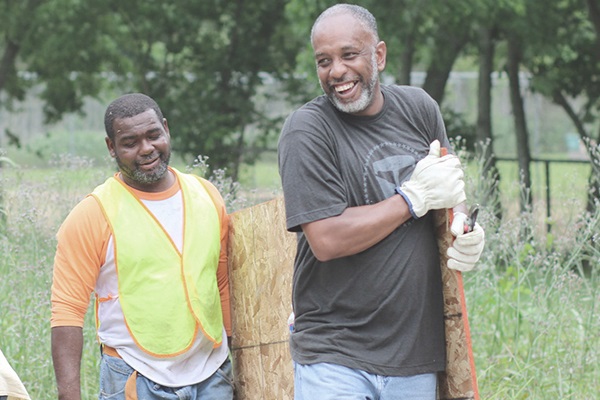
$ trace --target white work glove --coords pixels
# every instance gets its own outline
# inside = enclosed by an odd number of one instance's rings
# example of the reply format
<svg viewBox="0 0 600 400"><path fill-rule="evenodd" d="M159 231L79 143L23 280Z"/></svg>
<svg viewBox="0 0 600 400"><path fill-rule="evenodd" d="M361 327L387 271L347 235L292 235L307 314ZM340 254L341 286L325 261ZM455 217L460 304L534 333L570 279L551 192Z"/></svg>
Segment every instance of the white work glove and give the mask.
<svg viewBox="0 0 600 400"><path fill-rule="evenodd" d="M455 238L451 247L448 248L447 253L449 258L447 264L448 268L464 272L472 270L479 259L483 250L485 242L485 234L483 228L476 222L471 232L465 233L465 222L468 216L463 213L458 212L454 214L453 222L450 229Z"/></svg>
<svg viewBox="0 0 600 400"><path fill-rule="evenodd" d="M467 200L464 191L463 171L458 157L454 155L447 155L440 158L440 142L436 140L431 143L429 155L418 162L409 180L405 182L394 190L403 197L407 203L411 214L415 219L424 216L429 210L451 208Z"/></svg>

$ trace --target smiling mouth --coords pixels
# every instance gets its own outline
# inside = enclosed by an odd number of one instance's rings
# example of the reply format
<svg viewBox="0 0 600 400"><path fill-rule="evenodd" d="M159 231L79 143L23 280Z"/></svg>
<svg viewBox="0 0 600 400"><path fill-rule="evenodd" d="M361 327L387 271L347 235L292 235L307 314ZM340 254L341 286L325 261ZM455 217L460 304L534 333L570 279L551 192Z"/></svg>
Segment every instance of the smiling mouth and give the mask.
<svg viewBox="0 0 600 400"><path fill-rule="evenodd" d="M154 159L153 160L137 164L140 166L143 167L148 167L153 165L158 161L160 160L160 157L158 157Z"/></svg>
<svg viewBox="0 0 600 400"><path fill-rule="evenodd" d="M342 95L348 92L356 86L356 82L351 82L341 85L334 86L335 93L342 94Z"/></svg>

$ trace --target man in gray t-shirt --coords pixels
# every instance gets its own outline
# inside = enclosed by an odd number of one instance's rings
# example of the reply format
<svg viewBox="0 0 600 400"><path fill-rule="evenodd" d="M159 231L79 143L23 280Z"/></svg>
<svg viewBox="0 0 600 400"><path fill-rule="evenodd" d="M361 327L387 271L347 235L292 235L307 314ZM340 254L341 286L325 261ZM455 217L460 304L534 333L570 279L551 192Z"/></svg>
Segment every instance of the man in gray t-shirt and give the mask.
<svg viewBox="0 0 600 400"><path fill-rule="evenodd" d="M290 341L295 368L295 400L387 398L435 398L435 373L445 368L445 352L442 292L439 257L430 210L455 207L464 213L464 182L459 160L453 155L440 156L440 146L450 147L437 103L420 88L380 85L378 76L385 66L386 46L378 39L375 19L362 7L341 4L326 10L313 25L311 36L320 83L325 93L291 114L284 124L279 143L279 166L284 192L288 230L298 232L298 249L294 268L293 287L294 329ZM472 233L459 235L453 263L463 270L470 269L478 259L483 245L483 231L478 225ZM418 392L407 392L405 385L418 388Z"/></svg>

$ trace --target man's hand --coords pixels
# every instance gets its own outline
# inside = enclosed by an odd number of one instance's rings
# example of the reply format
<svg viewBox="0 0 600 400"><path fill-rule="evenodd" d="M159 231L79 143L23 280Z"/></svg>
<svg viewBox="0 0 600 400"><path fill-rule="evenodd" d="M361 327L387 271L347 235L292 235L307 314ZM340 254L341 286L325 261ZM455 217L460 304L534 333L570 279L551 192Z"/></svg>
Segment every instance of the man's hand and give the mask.
<svg viewBox="0 0 600 400"><path fill-rule="evenodd" d="M416 167L409 180L404 182L400 187L396 188L396 192L404 198L408 205L413 218L419 218L426 214L429 210L436 209L452 208L465 200L463 173L459 159L454 155L446 155L440 158L440 142L436 140L431 143L429 155L417 163Z"/></svg>
<svg viewBox="0 0 600 400"><path fill-rule="evenodd" d="M466 214L459 212L455 213L451 227L451 231L455 238L451 247L448 248L447 253L449 258L447 264L448 268L464 272L472 270L479 259L483 250L485 242L485 234L483 228L477 223L475 223L472 231L465 233L465 222L468 218Z"/></svg>

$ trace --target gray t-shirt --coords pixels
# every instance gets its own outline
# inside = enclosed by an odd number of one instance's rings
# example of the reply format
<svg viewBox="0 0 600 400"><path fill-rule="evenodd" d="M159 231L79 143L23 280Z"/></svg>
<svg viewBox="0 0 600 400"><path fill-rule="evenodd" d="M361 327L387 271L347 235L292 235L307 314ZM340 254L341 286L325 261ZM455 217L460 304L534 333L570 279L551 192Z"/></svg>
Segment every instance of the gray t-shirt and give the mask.
<svg viewBox="0 0 600 400"><path fill-rule="evenodd" d="M377 203L394 195L394 188L410 177L417 161L426 156L431 142L437 138L445 147L449 146L438 104L421 89L407 86L381 86L385 99L382 111L374 116L355 116L337 111L324 95L308 103L289 116L284 125L279 142L279 167L283 185L288 230L298 232L298 248L293 275L293 306L296 318L290 341L293 360L302 364L329 362L382 375L403 376L444 370L445 354L442 287L438 252L431 215L408 221L379 243L356 255L320 262L315 258L301 229L301 224L339 215L347 208Z"/></svg>

